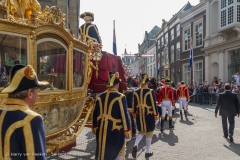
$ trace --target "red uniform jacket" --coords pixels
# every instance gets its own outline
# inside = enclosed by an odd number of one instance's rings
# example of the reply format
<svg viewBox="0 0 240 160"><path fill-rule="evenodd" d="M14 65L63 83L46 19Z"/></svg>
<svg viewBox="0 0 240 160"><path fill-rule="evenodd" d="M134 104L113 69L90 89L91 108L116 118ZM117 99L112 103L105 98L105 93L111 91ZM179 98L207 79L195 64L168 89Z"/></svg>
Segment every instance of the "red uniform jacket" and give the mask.
<svg viewBox="0 0 240 160"><path fill-rule="evenodd" d="M161 102L165 100L167 101L171 101L172 102L172 106L175 106L174 97L174 92L172 87L168 86L163 86L160 91L158 98L158 104L159 104L163 103Z"/></svg>
<svg viewBox="0 0 240 160"><path fill-rule="evenodd" d="M186 97L187 102L189 99L189 93L188 89L186 85L182 85L178 87L177 92L177 99L184 97Z"/></svg>

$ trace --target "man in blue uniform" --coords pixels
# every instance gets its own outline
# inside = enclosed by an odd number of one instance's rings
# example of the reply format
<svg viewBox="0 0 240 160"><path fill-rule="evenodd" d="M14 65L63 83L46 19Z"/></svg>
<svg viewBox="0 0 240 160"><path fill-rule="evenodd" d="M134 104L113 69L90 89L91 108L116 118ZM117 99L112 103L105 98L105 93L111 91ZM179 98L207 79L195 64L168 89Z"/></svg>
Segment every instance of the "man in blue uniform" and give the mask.
<svg viewBox="0 0 240 160"><path fill-rule="evenodd" d="M128 108L128 109L132 110L129 112L132 113L133 107L134 102L133 104L134 93L135 91L134 92L134 88L131 88L129 89L124 93L126 97ZM133 139L136 135L137 130L135 121L134 120L133 116L131 113L130 116L131 121L132 135Z"/></svg>
<svg viewBox="0 0 240 160"><path fill-rule="evenodd" d="M0 159L25 160L25 159L40 160L46 160L46 147L45 134L43 122L42 117L38 114L29 108L35 104L38 94L38 88L44 85L48 84L48 82L39 82L37 78L36 74L34 70L30 65L26 66L18 64L13 67L11 71L10 78L10 82L8 86L1 91L1 93L8 93L8 98L4 106L0 110Z"/></svg>
<svg viewBox="0 0 240 160"><path fill-rule="evenodd" d="M96 134L96 143L97 141L96 153L95 155L97 160L114 160L112 159L121 160L125 160L125 152L126 146L125 142L131 140L131 132L129 116L128 112L127 107L126 97L118 91L120 80L118 71L114 74L110 71L108 78L108 85L107 83L108 90L100 94L96 99L95 107L93 111L93 124L92 128L93 130L93 134Z"/></svg>
<svg viewBox="0 0 240 160"><path fill-rule="evenodd" d="M148 88L149 78L147 74L142 74L141 84L141 88L137 89L134 93L134 108L133 115L136 120L138 131L139 131L136 137L135 144L133 148L132 153L133 158L136 158L136 156L138 145L143 136L146 135L146 150L145 157L149 157L153 155L152 151L151 153L150 151L150 147L155 126L159 121L158 113L156 104L156 100L154 92L154 90Z"/></svg>
<svg viewBox="0 0 240 160"><path fill-rule="evenodd" d="M80 28L80 32L81 40L85 42L87 42L89 38L90 39L94 41L99 43L100 44L102 43L101 38L99 34L97 26L94 24L91 23L94 21L94 14L90 12L85 12L79 16L81 17L81 18L85 20L85 22Z"/></svg>

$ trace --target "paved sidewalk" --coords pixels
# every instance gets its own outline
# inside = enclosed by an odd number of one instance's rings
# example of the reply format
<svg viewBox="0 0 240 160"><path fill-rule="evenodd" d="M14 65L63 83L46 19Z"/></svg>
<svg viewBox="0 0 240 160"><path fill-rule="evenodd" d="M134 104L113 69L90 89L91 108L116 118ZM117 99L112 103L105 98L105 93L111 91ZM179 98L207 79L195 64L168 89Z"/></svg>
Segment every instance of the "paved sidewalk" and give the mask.
<svg viewBox="0 0 240 160"><path fill-rule="evenodd" d="M221 124L221 117L215 118L214 113L215 106L204 106L196 104L189 104L189 115L187 121L184 116L182 121L179 114L178 105L177 103L177 108L173 118L175 125L175 130L168 130L168 122L165 122L165 129L162 134L159 129L160 123L158 124L157 128L154 132L151 149L153 151L154 155L148 159L155 160L223 160L229 159L234 160L240 160L240 118L236 117L235 129L234 138L234 143L232 143L227 139L223 138L223 134ZM77 138L77 146L73 148L70 152L64 154L58 157L51 156L47 159L68 160L94 160L95 144L95 138L90 129L86 127L81 134ZM145 136L139 144L139 146L136 159L141 160L145 159ZM126 160L133 160L131 153L135 141L135 137L127 144L127 153Z"/></svg>

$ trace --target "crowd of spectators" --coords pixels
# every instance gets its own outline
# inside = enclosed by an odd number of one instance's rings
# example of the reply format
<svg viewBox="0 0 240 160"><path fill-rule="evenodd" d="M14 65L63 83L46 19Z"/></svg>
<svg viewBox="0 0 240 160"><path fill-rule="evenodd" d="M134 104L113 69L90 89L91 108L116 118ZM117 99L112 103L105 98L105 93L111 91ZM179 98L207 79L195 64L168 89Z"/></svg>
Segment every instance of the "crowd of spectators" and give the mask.
<svg viewBox="0 0 240 160"><path fill-rule="evenodd" d="M218 99L219 93L220 93L224 92L225 84L230 82L223 82L222 82L220 78L218 81L217 77L214 77L213 81L211 83L207 83L207 81L200 83L197 85L188 85L189 93L191 95L192 95L190 102L197 103L198 103L201 105L205 103L206 104L212 105L216 105ZM236 83L237 82L233 80L231 83L230 81L231 89L232 92L237 94L240 101L240 84Z"/></svg>
<svg viewBox="0 0 240 160"><path fill-rule="evenodd" d="M225 84L230 82L224 82L219 79L216 77L214 77L213 81L209 83L206 81L198 84L195 82L192 86L191 84L187 85L189 90L190 99L190 103L197 103L201 105L205 104L212 105L216 105L218 99L219 93L220 93L224 92ZM233 80L231 83L231 91L234 93L238 94L238 97L240 101L240 84L236 82L236 77L238 78L234 73ZM177 89L180 84L180 83L176 85L172 82L171 85L174 89ZM235 74L240 76L240 74Z"/></svg>

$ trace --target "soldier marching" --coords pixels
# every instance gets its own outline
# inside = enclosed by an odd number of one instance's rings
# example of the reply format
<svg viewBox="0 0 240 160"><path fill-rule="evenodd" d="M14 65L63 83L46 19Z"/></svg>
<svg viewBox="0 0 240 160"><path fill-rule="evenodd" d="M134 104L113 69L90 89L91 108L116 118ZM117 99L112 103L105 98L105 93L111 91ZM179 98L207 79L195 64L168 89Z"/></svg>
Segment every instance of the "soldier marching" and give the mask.
<svg viewBox="0 0 240 160"><path fill-rule="evenodd" d="M165 80L165 86L162 87L160 91L160 93L158 99L158 104L161 104L162 113L161 118L161 132L163 132L164 128L164 124L166 113L166 111L168 111L169 123L169 128L174 128L174 125L172 123L172 106L175 106L174 93L173 89L170 85L170 80L171 79L167 78Z"/></svg>
<svg viewBox="0 0 240 160"><path fill-rule="evenodd" d="M183 119L183 115L182 110L184 110L185 117L187 118L187 104L189 100L189 92L187 87L184 82L185 81L181 81L181 85L178 87L177 92L177 98L179 102L180 107L179 111L180 109L180 113L181 119Z"/></svg>

